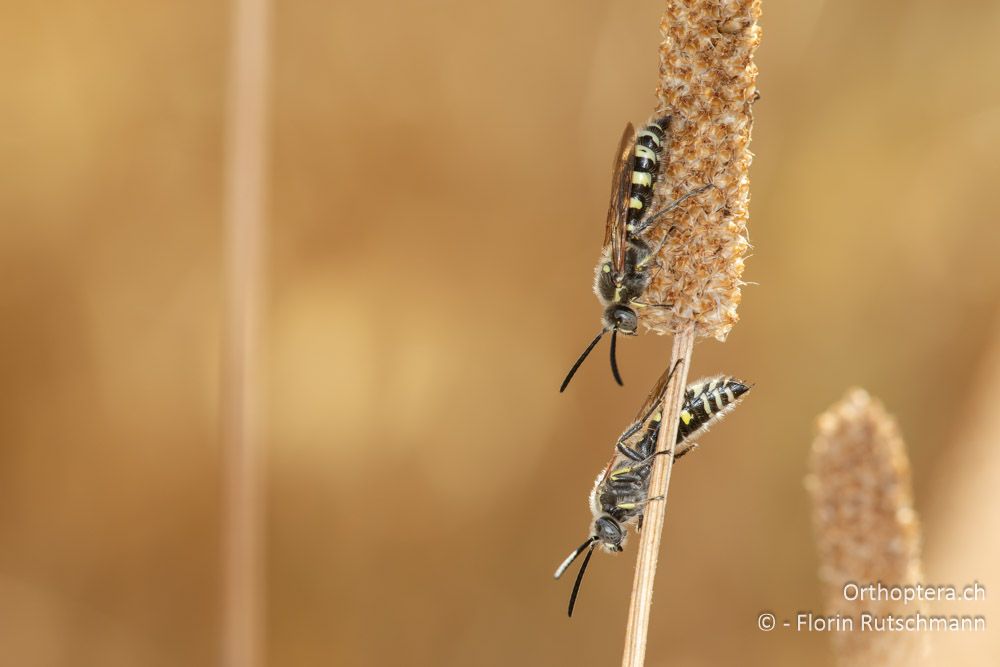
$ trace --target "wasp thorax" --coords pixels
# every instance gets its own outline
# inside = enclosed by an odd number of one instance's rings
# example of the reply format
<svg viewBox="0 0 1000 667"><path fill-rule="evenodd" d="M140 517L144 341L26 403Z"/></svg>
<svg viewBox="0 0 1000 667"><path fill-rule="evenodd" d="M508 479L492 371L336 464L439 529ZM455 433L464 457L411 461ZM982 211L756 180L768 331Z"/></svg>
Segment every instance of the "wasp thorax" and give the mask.
<svg viewBox="0 0 1000 667"><path fill-rule="evenodd" d="M613 551L621 551L625 537L625 533L621 525L610 516L605 515L596 519L594 527L595 531L595 535L604 548Z"/></svg>
<svg viewBox="0 0 1000 667"><path fill-rule="evenodd" d="M632 334L636 333L638 324L638 319L635 311L628 307L619 304L608 307L604 314L605 326L609 329L616 330L624 334Z"/></svg>

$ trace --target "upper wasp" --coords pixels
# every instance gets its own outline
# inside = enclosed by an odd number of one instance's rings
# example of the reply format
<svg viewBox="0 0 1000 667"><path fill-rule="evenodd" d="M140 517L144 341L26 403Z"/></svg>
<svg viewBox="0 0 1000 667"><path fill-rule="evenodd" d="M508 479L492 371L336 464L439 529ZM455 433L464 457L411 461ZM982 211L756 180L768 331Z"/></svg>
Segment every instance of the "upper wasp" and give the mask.
<svg viewBox="0 0 1000 667"><path fill-rule="evenodd" d="M611 332L610 362L613 375L618 385L622 383L616 360L616 334L633 335L637 333L640 309L647 307L670 307L669 304L652 304L641 301L651 281L651 269L660 247L653 249L645 237L655 220L674 209L685 200L711 186L698 187L655 213L648 213L655 183L661 170L660 157L671 117L665 116L654 121L637 134L632 124L628 123L621 138L613 165L611 196L607 217L602 255L596 269L594 290L604 309L601 330L573 365L559 389L564 391L577 370L605 333Z"/></svg>

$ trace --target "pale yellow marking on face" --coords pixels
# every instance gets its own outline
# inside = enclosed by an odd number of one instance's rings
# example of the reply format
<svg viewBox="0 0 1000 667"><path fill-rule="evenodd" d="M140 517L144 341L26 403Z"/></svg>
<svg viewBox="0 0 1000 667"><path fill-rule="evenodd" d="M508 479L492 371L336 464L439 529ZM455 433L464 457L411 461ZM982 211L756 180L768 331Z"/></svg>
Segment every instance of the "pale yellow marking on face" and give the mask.
<svg viewBox="0 0 1000 667"><path fill-rule="evenodd" d="M637 171L633 171L632 176L632 183L635 185L648 186L652 185L652 175L646 172Z"/></svg>
<svg viewBox="0 0 1000 667"><path fill-rule="evenodd" d="M617 505L617 508L622 509L628 510L633 509L636 507L636 503L621 503Z"/></svg>

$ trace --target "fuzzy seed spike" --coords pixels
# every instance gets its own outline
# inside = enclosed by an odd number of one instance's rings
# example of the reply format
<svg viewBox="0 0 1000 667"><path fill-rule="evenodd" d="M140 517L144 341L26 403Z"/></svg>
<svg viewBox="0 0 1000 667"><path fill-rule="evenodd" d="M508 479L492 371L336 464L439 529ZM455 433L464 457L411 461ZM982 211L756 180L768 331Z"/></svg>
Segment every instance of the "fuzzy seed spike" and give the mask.
<svg viewBox="0 0 1000 667"><path fill-rule="evenodd" d="M737 308L741 299L743 259L750 246L748 240L750 143L757 70L752 58L760 40L760 0L670 0L661 21L660 78L656 116L670 115L669 144L665 149L664 172L655 190L654 210L708 183L715 186L681 204L679 210L658 223L652 234L656 244L665 237L658 259L661 269L654 275L649 292L651 301L673 304L673 308L652 310L642 319L646 327L658 333L676 334L693 321L696 336L724 340L738 319Z"/></svg>
<svg viewBox="0 0 1000 667"><path fill-rule="evenodd" d="M861 389L852 389L847 396L819 418L817 437L812 447L811 472L806 484L813 500L814 523L821 566L820 578L825 589L826 613L855 619L855 630L831 633L839 665L911 666L925 664L927 645L925 636L917 632L862 632L857 621L863 611L882 617L888 614L902 616L924 611L918 603L886 600L846 600L843 587L849 582L864 585L882 583L885 587L922 583L919 522L913 507L910 472L905 446L895 422L879 403Z"/></svg>

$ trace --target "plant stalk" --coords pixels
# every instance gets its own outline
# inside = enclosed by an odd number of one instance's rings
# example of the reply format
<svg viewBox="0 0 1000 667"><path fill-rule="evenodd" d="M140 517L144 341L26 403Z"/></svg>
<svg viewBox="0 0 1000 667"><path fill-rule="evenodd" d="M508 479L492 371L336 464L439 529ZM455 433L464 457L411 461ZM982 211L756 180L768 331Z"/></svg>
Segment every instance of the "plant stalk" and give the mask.
<svg viewBox="0 0 1000 667"><path fill-rule="evenodd" d="M644 663L652 601L653 588L667 503L667 497L672 469L684 389L687 384L695 337L693 324L674 336L670 367L681 361L665 393L662 409L662 420L655 451L670 451L669 455L656 457L650 479L648 498L663 498L648 504L644 515L628 617L622 667L641 667Z"/></svg>
<svg viewBox="0 0 1000 667"><path fill-rule="evenodd" d="M264 193L266 184L266 127L268 44L268 0L233 0L226 126L224 225L224 248L226 256L224 324L222 346L221 406L222 446L222 576L221 663L226 667L255 667L261 664L262 596L262 525L260 387L259 357L263 284Z"/></svg>

